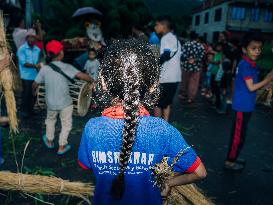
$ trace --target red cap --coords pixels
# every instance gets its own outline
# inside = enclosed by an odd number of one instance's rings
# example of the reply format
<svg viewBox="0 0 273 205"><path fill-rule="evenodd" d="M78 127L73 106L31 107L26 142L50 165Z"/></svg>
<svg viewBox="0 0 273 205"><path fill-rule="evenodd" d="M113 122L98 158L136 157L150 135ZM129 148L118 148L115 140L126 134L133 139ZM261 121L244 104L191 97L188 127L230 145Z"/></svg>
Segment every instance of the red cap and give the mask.
<svg viewBox="0 0 273 205"><path fill-rule="evenodd" d="M63 46L61 42L54 40L52 40L46 44L46 51L49 52L56 54L60 53L63 49Z"/></svg>

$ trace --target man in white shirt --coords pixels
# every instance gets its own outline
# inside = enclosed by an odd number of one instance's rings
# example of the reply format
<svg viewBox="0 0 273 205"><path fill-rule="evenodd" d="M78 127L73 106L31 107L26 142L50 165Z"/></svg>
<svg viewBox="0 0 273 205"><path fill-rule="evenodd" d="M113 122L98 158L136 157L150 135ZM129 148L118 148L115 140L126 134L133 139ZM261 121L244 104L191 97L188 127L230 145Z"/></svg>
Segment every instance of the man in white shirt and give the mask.
<svg viewBox="0 0 273 205"><path fill-rule="evenodd" d="M181 45L179 41L176 36L172 32L173 28L171 19L168 16L164 16L157 19L156 23L155 30L158 35L162 36L160 43L160 60L161 68L160 77L159 81L161 90L160 97L157 107L155 109L155 116L161 117L167 121L169 120L171 109L172 102L178 86L179 82L181 82L181 70L180 65L181 49Z"/></svg>

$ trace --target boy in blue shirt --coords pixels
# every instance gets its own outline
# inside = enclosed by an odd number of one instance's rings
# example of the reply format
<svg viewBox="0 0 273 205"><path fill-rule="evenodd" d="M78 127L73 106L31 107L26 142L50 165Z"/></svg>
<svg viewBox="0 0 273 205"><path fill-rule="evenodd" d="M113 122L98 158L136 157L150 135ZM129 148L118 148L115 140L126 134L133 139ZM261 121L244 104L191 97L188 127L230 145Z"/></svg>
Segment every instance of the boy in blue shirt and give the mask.
<svg viewBox="0 0 273 205"><path fill-rule="evenodd" d="M200 159L195 152L184 140L179 131L162 119L149 116L149 112L144 108L155 104L157 99L159 75L159 67L155 58L152 52L147 45L134 40L127 40L109 46L105 54L99 77L99 89L103 96L108 95L112 100L103 112L101 117L94 118L89 121L85 127L82 137L78 155L79 164L86 169L92 170L96 179L96 188L94 193L93 204L98 205L162 205L162 200L161 195L166 196L172 187L193 182L206 177L206 171ZM158 187L154 186L152 175L150 167L160 162L164 156L168 156L171 162L174 157L183 150L184 154L180 157L175 166L173 171L178 174L173 177L169 178L165 184L166 188L161 193Z"/></svg>
<svg viewBox="0 0 273 205"><path fill-rule="evenodd" d="M231 139L228 151L228 154L225 163L224 168L230 170L236 171L240 171L244 168L245 160L239 160L238 156L243 146L245 139L248 126L252 113L255 108L256 95L256 91L269 83L273 80L273 70L268 74L264 80L258 82L257 67L256 62L261 53L263 43L261 38L259 34L249 33L245 35L242 46L242 50L244 54L241 61L238 65L236 73L235 84L234 92L232 102L232 108L234 112L234 116L232 129L231 134Z"/></svg>

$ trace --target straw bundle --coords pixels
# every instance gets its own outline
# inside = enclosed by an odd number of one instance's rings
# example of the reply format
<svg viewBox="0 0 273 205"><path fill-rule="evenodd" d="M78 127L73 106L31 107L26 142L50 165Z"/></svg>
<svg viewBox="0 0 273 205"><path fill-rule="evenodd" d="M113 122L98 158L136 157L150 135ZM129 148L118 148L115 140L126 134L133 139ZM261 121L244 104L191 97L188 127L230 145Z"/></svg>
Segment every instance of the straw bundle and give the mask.
<svg viewBox="0 0 273 205"><path fill-rule="evenodd" d="M171 193L171 196L168 203L170 205L213 205L214 203L212 202L205 196L199 190L196 185L192 184L188 184L190 185L185 185L177 187L174 188Z"/></svg>
<svg viewBox="0 0 273 205"><path fill-rule="evenodd" d="M2 67L0 70L0 84L5 97L7 110L9 119L10 127L11 131L12 131L17 134L18 130L18 124L16 112L17 112L16 107L15 99L13 91L14 87L14 80L12 72L10 68L15 66L12 64L11 59L9 55L8 47L6 39L4 26L3 19L3 14L1 10L0 12L0 60L8 59L9 61L10 59L9 64L5 65L0 65Z"/></svg>
<svg viewBox="0 0 273 205"><path fill-rule="evenodd" d="M16 173L6 172L2 171L0 174L0 189L8 191L21 191L27 193L34 193L54 195L67 195L79 197L81 198L93 196L94 188L92 184L77 182L70 182L66 180L60 179L62 178L44 176L36 175L32 175Z"/></svg>
<svg viewBox="0 0 273 205"><path fill-rule="evenodd" d="M187 185L184 185L172 188L171 195L167 197L167 199L162 203L165 205L211 205L215 204L213 203L205 196L199 191L196 185L191 184ZM171 164L169 165L168 161L168 157L163 157L163 158L160 163L156 164L155 165L151 167L152 172L154 176L155 182L154 180L154 185L158 186L162 192L165 188L165 185L167 181L170 176L175 176L173 169L175 165L179 159L190 147L186 147L186 148L181 150L174 158Z"/></svg>

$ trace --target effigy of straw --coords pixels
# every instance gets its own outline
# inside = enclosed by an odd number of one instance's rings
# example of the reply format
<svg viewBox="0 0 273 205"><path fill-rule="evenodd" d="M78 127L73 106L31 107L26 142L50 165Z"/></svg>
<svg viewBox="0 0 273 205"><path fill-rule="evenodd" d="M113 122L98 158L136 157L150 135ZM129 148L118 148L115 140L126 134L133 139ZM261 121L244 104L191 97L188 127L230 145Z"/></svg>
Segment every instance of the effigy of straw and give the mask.
<svg viewBox="0 0 273 205"><path fill-rule="evenodd" d="M77 182L72 182L55 177L42 176L38 175L33 175L0 171L0 189L7 191L20 191L26 193L34 193L54 195L66 195L78 197L82 198L89 197L93 196L94 188L93 184Z"/></svg>
<svg viewBox="0 0 273 205"><path fill-rule="evenodd" d="M0 11L0 60L6 59L10 60L8 65L7 66L7 67L2 68L0 72L0 84L5 97L7 110L9 119L10 129L12 131L15 133L19 132L18 131L18 122L16 112L17 112L16 108L16 104L13 90L14 90L15 87L13 74L12 72L12 68L14 71L14 65L10 57L5 33L3 17L3 13L4 12Z"/></svg>

